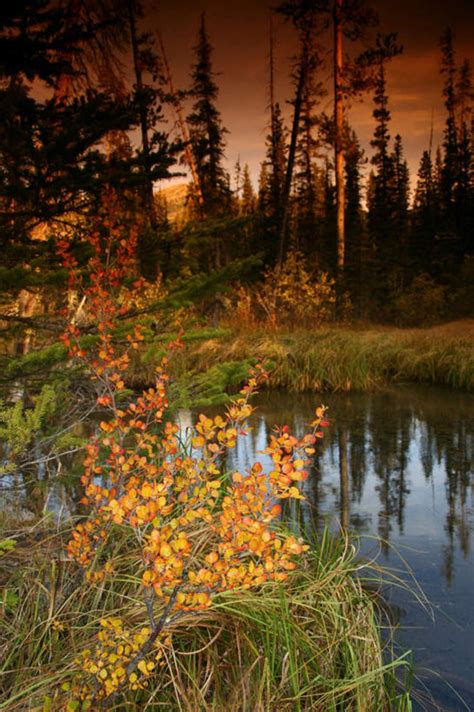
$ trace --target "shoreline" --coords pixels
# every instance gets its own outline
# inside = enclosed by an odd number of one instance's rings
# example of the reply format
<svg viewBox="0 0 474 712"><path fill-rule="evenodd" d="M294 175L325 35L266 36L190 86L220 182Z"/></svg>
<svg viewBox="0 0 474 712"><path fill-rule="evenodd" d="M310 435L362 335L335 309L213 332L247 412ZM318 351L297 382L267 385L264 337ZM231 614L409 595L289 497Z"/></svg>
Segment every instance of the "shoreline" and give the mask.
<svg viewBox="0 0 474 712"><path fill-rule="evenodd" d="M474 391L474 320L465 320L426 329L403 329L387 327L375 327L363 328L343 326L326 327L316 330L305 329L271 332L260 329L241 331L228 331L224 337L194 341L174 357L172 367L176 379L182 381L189 374L190 380L199 376L202 381L207 373L211 382L219 380L226 392L238 381L238 365L254 363L258 361L268 364L269 378L266 388L283 389L291 393L314 392L322 393L375 390L391 384L407 382L440 385L470 392ZM141 361L133 364L130 373L130 386L137 387L152 383L154 370L163 350L163 340L150 344Z"/></svg>

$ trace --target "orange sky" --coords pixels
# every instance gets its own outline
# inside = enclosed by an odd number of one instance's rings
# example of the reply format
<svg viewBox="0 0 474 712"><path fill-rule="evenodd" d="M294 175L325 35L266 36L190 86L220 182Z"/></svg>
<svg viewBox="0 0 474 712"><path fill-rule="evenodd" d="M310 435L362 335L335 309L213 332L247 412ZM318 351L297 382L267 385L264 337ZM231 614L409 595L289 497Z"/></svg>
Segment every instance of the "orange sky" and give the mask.
<svg viewBox="0 0 474 712"><path fill-rule="evenodd" d="M176 84L185 88L189 83L189 76L200 13L205 10L208 31L214 48L213 63L215 71L220 73L218 80L220 91L218 102L224 124L229 130L226 154L229 170L233 166L239 154L242 165L247 162L255 179L264 156L264 140L268 118L266 111L266 88L269 3L262 0L164 0L154 4L147 19L148 30L159 27L164 39ZM434 118L434 146L442 140L444 117L439 70L438 39L444 27L449 24L455 32L457 56L460 61L466 56L473 62L474 16L474 2L470 0L374 0L373 5L380 14L382 31L397 31L405 53L391 62L388 74L388 88L392 115L391 134L401 133L413 178L416 174L422 150L428 146L432 111ZM276 39L277 97L282 104L292 95L288 76L289 62L294 46L294 32L278 17L274 22ZM350 113L351 122L369 156L371 152L369 143L373 130L371 97L365 96L363 103L354 104ZM321 71L321 79L329 81L331 70L329 66ZM322 109L331 110L330 94L322 103Z"/></svg>

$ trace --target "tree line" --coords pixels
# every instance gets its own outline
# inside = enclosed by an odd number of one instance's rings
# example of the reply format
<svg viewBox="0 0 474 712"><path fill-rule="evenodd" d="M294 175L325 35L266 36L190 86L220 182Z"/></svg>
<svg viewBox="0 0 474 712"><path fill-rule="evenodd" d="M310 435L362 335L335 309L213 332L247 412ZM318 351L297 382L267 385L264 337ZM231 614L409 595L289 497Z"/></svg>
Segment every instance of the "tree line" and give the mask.
<svg viewBox="0 0 474 712"><path fill-rule="evenodd" d="M142 275L150 281L219 270L248 256L257 255L252 280L265 268L281 269L289 253L296 252L311 273L327 272L335 279L340 313L350 303L353 316L389 320L421 294L449 296L452 314L468 313L473 264L472 239L474 230L473 95L470 64L456 58L453 33L447 28L440 39L440 63L446 119L441 147L430 142L421 158L413 197L401 135L392 136L390 98L386 87L391 59L404 51L396 33L382 34L376 11L362 0L287 0L274 10L293 26L298 47L290 67L294 95L288 99L291 114L288 126L276 95L272 30L269 37L268 86L268 126L257 191L253 186L248 166L238 161L231 177L225 162L227 132L219 108L219 92L212 45L203 14L198 29L188 89L176 88L165 50L166 38L146 31L148 6L139 0L68 0L64 2L27 0L4 4L0 13L0 98L2 114L0 133L0 241L3 255L0 284L4 292L58 284L62 279L54 247L58 232L72 231L81 251L81 237L99 212L105 191L118 194L122 219L138 230L138 254ZM166 202L155 190L162 180L185 173L190 175L185 218L178 226L169 221ZM372 97L374 126L371 157L367 157L349 120L349 106L355 97ZM324 84L329 62L334 82L330 91ZM330 114L321 110L329 92L333 104ZM177 129L171 132L168 117L173 115ZM367 165L371 165L367 182L362 178Z"/></svg>

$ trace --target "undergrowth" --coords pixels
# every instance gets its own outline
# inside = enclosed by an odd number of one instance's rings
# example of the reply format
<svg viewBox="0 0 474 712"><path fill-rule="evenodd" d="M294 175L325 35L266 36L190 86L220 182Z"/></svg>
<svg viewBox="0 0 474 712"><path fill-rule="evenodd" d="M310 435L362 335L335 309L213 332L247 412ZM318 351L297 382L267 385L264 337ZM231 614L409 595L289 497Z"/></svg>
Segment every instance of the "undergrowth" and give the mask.
<svg viewBox="0 0 474 712"><path fill-rule="evenodd" d="M407 690L396 679L410 674L409 660L384 653L380 633L380 599L372 584L381 572L359 560L354 546L344 537L333 537L325 530L311 552L306 554L301 566L284 584L267 583L258 590L234 590L220 594L211 609L192 612L170 625L170 640L164 647L160 664L150 673L144 686L134 691L126 691L107 709L126 710L164 709L189 712L226 710L238 712L292 712L296 710L376 712L411 709ZM27 532L9 532L10 544L2 549L3 590L0 647L0 710L66 710L66 698L82 652L96 645L97 626L102 618L119 617L133 630L139 631L146 622L141 601L141 582L134 574L136 562L116 561L117 569L125 573L110 575L99 583L83 586L75 566L64 557L64 545L70 531L58 533L35 527Z"/></svg>

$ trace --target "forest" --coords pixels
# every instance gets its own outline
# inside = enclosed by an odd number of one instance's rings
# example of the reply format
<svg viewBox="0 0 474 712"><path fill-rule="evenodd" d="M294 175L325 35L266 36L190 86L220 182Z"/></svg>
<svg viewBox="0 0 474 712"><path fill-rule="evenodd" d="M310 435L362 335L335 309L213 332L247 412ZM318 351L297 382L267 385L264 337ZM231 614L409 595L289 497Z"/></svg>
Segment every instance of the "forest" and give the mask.
<svg viewBox="0 0 474 712"><path fill-rule="evenodd" d="M440 657L438 674L456 694L413 682L412 641L400 647L394 631L402 605L384 600L386 586L412 596L423 611L432 611L410 560L404 573L392 568L391 548L410 534L410 457L419 457L423 483L444 498L439 530L443 593L456 584L458 554L472 571L470 540L474 367L474 94L470 58L459 52L455 31L447 24L431 39L443 110L442 132L432 124L419 153L416 174L409 166L389 91L392 66L404 53L403 27L386 27L376 0L286 0L270 5L261 39L262 109L258 174L244 141L234 162L228 159L233 127L221 109L223 78L207 5L193 7L194 35L185 83L172 61L173 38L152 0L3 0L0 9L0 507L0 710L168 709L249 712L454 709L457 697L469 706L468 672L460 665L457 678ZM363 141L354 107L364 104L371 115L371 138ZM388 566L368 554L358 536L372 531ZM371 504L364 503L365 486L375 477ZM274 407L281 425L265 429ZM290 38L288 54L282 51L279 32ZM269 437L257 447L262 427Z"/></svg>

